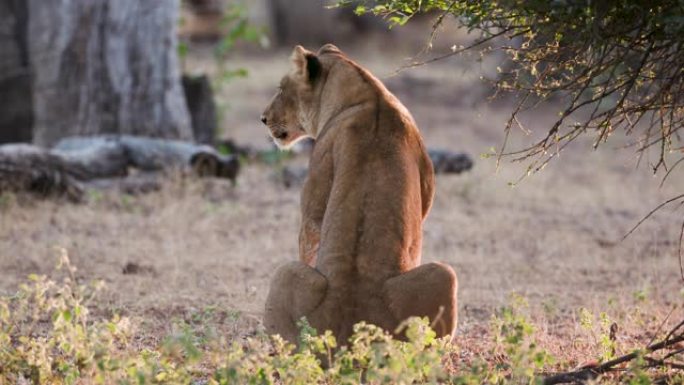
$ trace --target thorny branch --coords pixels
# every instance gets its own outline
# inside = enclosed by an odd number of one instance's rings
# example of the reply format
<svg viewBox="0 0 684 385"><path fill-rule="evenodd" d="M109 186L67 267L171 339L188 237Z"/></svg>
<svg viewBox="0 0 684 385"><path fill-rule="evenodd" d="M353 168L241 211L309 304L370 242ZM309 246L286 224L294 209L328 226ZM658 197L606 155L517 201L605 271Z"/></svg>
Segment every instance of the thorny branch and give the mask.
<svg viewBox="0 0 684 385"><path fill-rule="evenodd" d="M504 129L505 139L497 154L497 164L506 156L517 162L530 161L527 174L538 172L571 142L583 134L595 131L594 149L606 142L615 131L622 129L628 135L637 135L639 158L651 147L657 148L657 158L652 166L655 174L661 169L670 174L670 157L680 151L678 131L684 124L684 75L684 52L678 34L665 30L658 18L671 13L673 5L666 3L661 8L653 7L637 13L627 23L619 17L606 17L608 9L591 9L597 16L589 20L590 28L565 28L563 19L557 19L545 9L505 7L491 9L475 16L467 14L469 8L456 0L445 3L431 30L428 46L432 44L438 29L448 14L465 17L460 20L472 30L482 32L482 37L467 45L427 59L416 60L399 68L396 72L442 60L479 47L497 48L507 53L510 61L494 82L499 91L525 91L525 96L519 99ZM508 150L508 137L513 126L521 126L519 115L534 105L559 98L565 101L558 118L540 139L521 149ZM680 160L674 159L675 167Z"/></svg>
<svg viewBox="0 0 684 385"><path fill-rule="evenodd" d="M679 330L684 327L684 320L670 330L662 341L648 346L641 350L630 353L606 362L600 365L594 367L584 368L574 371L555 374L547 377L542 381L543 385L552 385L566 383L579 383L595 379L601 375L619 370L619 366L623 364L634 360L640 357L647 363L643 368L653 368L666 367L680 370L684 370L684 366L681 362L667 361L684 354L684 348L676 347L679 343L684 341L684 330ZM671 349L675 348L664 355L660 358L653 357L648 355L667 349Z"/></svg>

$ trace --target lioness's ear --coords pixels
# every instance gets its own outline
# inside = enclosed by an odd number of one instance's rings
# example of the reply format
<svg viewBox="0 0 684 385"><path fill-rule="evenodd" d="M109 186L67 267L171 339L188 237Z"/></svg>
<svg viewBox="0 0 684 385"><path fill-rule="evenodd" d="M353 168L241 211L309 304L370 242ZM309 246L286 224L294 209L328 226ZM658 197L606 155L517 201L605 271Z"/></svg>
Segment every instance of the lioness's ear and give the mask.
<svg viewBox="0 0 684 385"><path fill-rule="evenodd" d="M294 49L291 58L294 68L295 74L301 78L312 82L317 78L321 70L321 64L316 55L312 52L308 51L298 44Z"/></svg>

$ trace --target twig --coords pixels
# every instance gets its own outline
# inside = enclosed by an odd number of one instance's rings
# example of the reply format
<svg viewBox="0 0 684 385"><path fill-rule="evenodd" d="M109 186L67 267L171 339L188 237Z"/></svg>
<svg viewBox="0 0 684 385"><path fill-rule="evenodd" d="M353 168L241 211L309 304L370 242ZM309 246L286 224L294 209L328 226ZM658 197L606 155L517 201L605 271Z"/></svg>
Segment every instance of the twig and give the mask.
<svg viewBox="0 0 684 385"><path fill-rule="evenodd" d="M666 173L661 181L659 188L660 187L662 187L666 181L666 180L668 177L677 166L678 165L683 161L684 161L684 157L682 157L675 162Z"/></svg>
<svg viewBox="0 0 684 385"><path fill-rule="evenodd" d="M544 385L552 385L566 383L572 383L581 382L597 378L600 375L614 370L617 365L633 360L643 354L641 351L635 351L631 353L606 362L598 366L575 371L556 374L545 378L542 383ZM684 341L684 333L673 337L674 333L684 325L684 320L669 332L667 337L662 341L645 348L645 352L650 353L660 350Z"/></svg>
<svg viewBox="0 0 684 385"><path fill-rule="evenodd" d="M684 234L684 222L683 222L681 227L679 240L678 251L679 259L680 275L683 281L684 281L684 260L683 251L682 246L683 248Z"/></svg>
<svg viewBox="0 0 684 385"><path fill-rule="evenodd" d="M672 352L663 357L662 360L666 360L679 354L684 353L684 348L680 349L679 349Z"/></svg>
<svg viewBox="0 0 684 385"><path fill-rule="evenodd" d="M431 33L428 42L422 51L419 55L427 52L431 49L439 27L443 22L446 16L449 14L456 3L455 0L450 3L448 8L442 12L433 25Z"/></svg>
<svg viewBox="0 0 684 385"><path fill-rule="evenodd" d="M684 365L678 363L670 362L665 361L665 359L654 359L649 357L645 357L645 360L649 362L650 363L649 367L663 367L663 366L679 370L684 370Z"/></svg>
<svg viewBox="0 0 684 385"><path fill-rule="evenodd" d="M640 225L650 217L657 211L668 204L684 198L684 194L679 194L681 195L676 196L661 203L653 209L645 216L631 229L623 236L623 240L633 233Z"/></svg>
<svg viewBox="0 0 684 385"><path fill-rule="evenodd" d="M444 54L422 61L415 61L409 64L403 65L396 70L389 76L394 76L405 70L421 66L438 61L445 59L452 56L457 55L474 48L493 40L498 37L502 36L511 31L512 28L508 29L504 29L485 38L479 39L472 43L459 49L455 49L448 53Z"/></svg>
<svg viewBox="0 0 684 385"><path fill-rule="evenodd" d="M666 336L664 340L664 341L668 341L670 338L670 337L674 336L677 331L684 326L684 320L683 320L672 329ZM683 336L684 334L684 333L682 334Z"/></svg>
<svg viewBox="0 0 684 385"><path fill-rule="evenodd" d="M660 333L672 314L677 307L678 306L673 306L668 313L661 323L658 327L652 338L649 340L648 345L651 345L655 340L659 333Z"/></svg>

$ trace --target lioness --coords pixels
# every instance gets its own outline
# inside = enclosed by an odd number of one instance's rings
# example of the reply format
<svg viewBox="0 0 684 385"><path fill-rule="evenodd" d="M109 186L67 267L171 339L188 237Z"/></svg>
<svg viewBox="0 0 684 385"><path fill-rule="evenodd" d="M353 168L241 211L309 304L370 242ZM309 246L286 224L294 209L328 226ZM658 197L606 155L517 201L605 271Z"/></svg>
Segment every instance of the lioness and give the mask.
<svg viewBox="0 0 684 385"><path fill-rule="evenodd" d="M266 305L265 325L269 333L276 333L294 343L299 333L295 322L303 316L319 331L330 330L343 342L350 336L355 323L363 320L393 332L401 321L411 316L429 316L439 336L451 335L456 327L457 315L456 297L457 281L455 272L448 265L433 263L420 266L422 233L422 223L431 206L434 190L434 171L411 113L373 75L348 58L335 46L327 44L314 53L296 45L291 57L293 68L282 80L275 95L261 117L277 145L285 149L302 138L310 137L316 140L310 162L309 174L301 195L302 224L299 237L300 261L288 263L278 269L272 281Z"/></svg>

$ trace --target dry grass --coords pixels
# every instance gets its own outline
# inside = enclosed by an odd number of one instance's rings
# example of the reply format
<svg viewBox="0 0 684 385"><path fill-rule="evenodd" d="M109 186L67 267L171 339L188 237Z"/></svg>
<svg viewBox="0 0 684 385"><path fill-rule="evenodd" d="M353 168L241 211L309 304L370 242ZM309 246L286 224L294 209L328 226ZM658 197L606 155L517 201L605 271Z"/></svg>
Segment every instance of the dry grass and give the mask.
<svg viewBox="0 0 684 385"><path fill-rule="evenodd" d="M684 190L684 180L675 174L663 188L644 166L636 170L633 154L605 147L600 152L590 152L588 140L573 147L549 168L512 188L507 183L518 179L524 168L504 163L497 174L493 160L477 160L473 171L463 176L438 176L435 203L425 226L423 261L445 261L456 268L460 283L460 323L458 340L464 356L487 348L485 327L495 309L507 303L512 292L530 299L532 318L538 320L541 344L571 362L579 363L597 352L590 333L578 326L578 307L608 311L620 324L619 338L637 345L648 341L672 307L682 302L682 285L676 253L681 213L668 208L655 215L623 242L622 236L656 204ZM255 164L246 166L235 187L221 181L173 177L160 192L139 196L93 192L85 205L54 201L35 201L25 197L4 196L0 208L0 293L12 293L28 273L50 273L56 261L55 247L67 248L80 280L104 279L108 289L98 306L104 314L117 313L145 318L151 340L167 332L172 318L189 318L213 306L219 313L211 320L234 335L251 334L260 323L270 275L279 264L296 258L299 211L299 190L283 188L273 180L274 166ZM428 68L421 68L387 80L416 117L429 146L468 152L475 157L500 144L509 106L504 102L489 105L479 102L484 93L470 72L453 69L463 64L447 62ZM253 75L226 88L223 95L230 105L223 122L225 133L243 143L266 147L265 132L256 119L287 66L287 53L281 52L265 56L238 58ZM378 61L362 51L353 56L383 76L390 73L396 62ZM531 127L541 128L554 117L550 109L527 117ZM129 262L140 267L136 274L122 274ZM681 306L672 313L671 320L684 318ZM622 138L615 138L613 148L622 143Z"/></svg>

